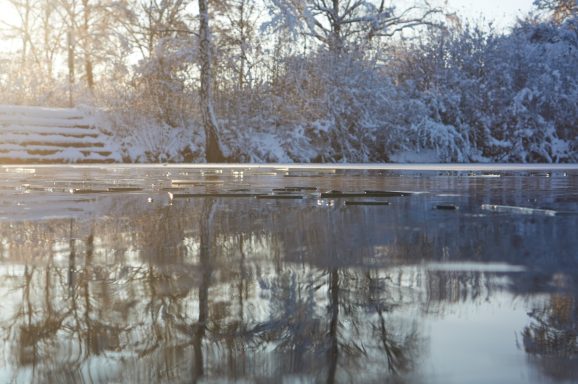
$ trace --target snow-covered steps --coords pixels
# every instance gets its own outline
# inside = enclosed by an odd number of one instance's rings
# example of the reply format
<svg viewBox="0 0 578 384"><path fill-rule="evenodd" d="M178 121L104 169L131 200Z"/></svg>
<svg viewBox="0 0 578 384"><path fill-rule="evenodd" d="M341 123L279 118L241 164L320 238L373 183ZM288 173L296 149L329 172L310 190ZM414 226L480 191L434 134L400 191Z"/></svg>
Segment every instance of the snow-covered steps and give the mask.
<svg viewBox="0 0 578 384"><path fill-rule="evenodd" d="M110 137L106 135L97 128L92 118L88 116L79 109L69 108L52 108L0 105L0 163L113 163L121 160L110 142Z"/></svg>

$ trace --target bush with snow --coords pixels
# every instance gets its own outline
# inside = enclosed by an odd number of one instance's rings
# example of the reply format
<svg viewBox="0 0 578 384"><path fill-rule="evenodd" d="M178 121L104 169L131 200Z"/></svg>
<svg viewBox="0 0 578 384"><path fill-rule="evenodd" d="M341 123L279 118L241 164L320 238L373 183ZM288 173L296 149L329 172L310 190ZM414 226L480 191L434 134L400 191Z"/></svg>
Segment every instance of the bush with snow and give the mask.
<svg viewBox="0 0 578 384"><path fill-rule="evenodd" d="M499 35L468 26L463 30L440 31L429 41L414 48L397 74L408 89L428 106L427 121L416 130L415 144L420 148L442 150L440 158L451 161L555 162L578 161L576 146L578 138L578 45L577 18L572 18L561 24L530 19L520 22L509 34Z"/></svg>

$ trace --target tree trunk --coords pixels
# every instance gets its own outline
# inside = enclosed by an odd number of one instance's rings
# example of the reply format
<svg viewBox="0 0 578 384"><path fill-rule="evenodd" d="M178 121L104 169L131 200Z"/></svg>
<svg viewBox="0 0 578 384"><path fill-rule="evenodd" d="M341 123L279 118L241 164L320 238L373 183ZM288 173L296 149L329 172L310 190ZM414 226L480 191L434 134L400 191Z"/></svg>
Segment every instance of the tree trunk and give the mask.
<svg viewBox="0 0 578 384"><path fill-rule="evenodd" d="M30 38L30 33L29 29L30 25L30 2L26 0L25 5L24 13L22 41L22 49L21 64L23 69L27 68L26 67L27 61L27 56L28 42Z"/></svg>
<svg viewBox="0 0 578 384"><path fill-rule="evenodd" d="M341 30L343 18L339 13L340 11L340 0L332 0L333 7L332 12L330 19L331 28L331 32L330 49L333 53L340 54L344 51L344 44L342 36L342 30Z"/></svg>
<svg viewBox="0 0 578 384"><path fill-rule="evenodd" d="M245 2L246 1L242 0L239 6L239 18L238 22L240 35L240 45L241 51L238 78L239 89L242 90L244 89L244 83L245 65L247 40L245 34L245 13L244 15L245 7Z"/></svg>
<svg viewBox="0 0 578 384"><path fill-rule="evenodd" d="M69 106L72 107L74 106L73 90L74 86L75 76L74 48L74 34L72 30L73 29L69 29L67 33L67 43L68 65L68 74L69 90L68 88L69 94Z"/></svg>
<svg viewBox="0 0 578 384"><path fill-rule="evenodd" d="M91 93L94 91L94 83L93 66L91 57L92 53L91 38L89 29L90 17L90 5L88 4L88 0L82 0L83 8L83 42L85 65L85 71L87 86Z"/></svg>
<svg viewBox="0 0 578 384"><path fill-rule="evenodd" d="M213 109L212 100L211 82L212 78L211 71L211 54L208 6L208 0L198 0L200 16L200 28L199 32L200 44L199 51L201 72L200 77L201 82L200 93L200 100L203 126L205 131L206 143L205 153L207 162L211 163L220 162L225 162L226 160L220 143L218 123Z"/></svg>
<svg viewBox="0 0 578 384"><path fill-rule="evenodd" d="M42 25L43 31L44 53L45 58L44 59L46 67L46 75L48 79L52 82L53 78L53 54L51 48L52 44L50 31L52 27L50 18L52 13L55 10L51 4L46 4L44 11L44 17Z"/></svg>

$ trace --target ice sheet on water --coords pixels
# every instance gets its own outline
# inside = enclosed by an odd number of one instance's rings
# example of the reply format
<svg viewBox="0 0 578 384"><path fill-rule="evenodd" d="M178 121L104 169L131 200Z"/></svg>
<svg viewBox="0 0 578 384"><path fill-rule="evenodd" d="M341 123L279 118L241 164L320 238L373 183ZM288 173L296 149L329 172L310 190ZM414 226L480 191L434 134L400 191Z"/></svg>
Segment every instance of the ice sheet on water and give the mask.
<svg viewBox="0 0 578 384"><path fill-rule="evenodd" d="M526 271L526 267L519 265L515 265L498 262L481 263L477 262L440 262L438 263L429 263L424 265L427 270L434 271L470 272L504 273L521 272Z"/></svg>
<svg viewBox="0 0 578 384"><path fill-rule="evenodd" d="M481 205L482 210L486 210L496 212L508 213L530 215L536 215L555 216L557 213L557 211L548 209L541 209L525 207L515 206L502 205L486 204Z"/></svg>

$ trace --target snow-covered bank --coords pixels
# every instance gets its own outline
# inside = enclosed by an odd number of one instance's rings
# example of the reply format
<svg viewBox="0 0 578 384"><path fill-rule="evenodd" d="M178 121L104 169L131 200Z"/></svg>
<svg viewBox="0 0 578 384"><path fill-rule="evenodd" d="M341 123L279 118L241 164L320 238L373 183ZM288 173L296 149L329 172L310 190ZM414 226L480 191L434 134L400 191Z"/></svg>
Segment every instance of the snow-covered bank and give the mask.
<svg viewBox="0 0 578 384"><path fill-rule="evenodd" d="M578 162L578 18L572 17L561 23L530 19L520 22L510 34L498 35L473 26L435 30L422 40L406 46L382 64L361 48L341 55L321 49L306 55L290 55L284 59L283 68L274 81L258 83L249 89L225 88L216 97L215 110L219 119L222 142L231 154L231 161L247 163L367 162L564 163ZM130 162L205 162L205 140L194 93L161 94L166 105L155 99L149 99L142 89L120 108L111 106L108 121L103 121L103 126L110 126L123 150L122 157Z"/></svg>
<svg viewBox="0 0 578 384"><path fill-rule="evenodd" d="M235 76L220 67L215 71L213 102L216 130L229 163L578 163L578 17L573 13L562 19L542 19L530 17L520 21L508 33L498 34L479 26L464 24L434 28L410 41L375 45L373 41L350 41L342 51L316 44L305 52L289 49L263 60L251 79ZM135 163L203 163L207 160L205 131L189 35L183 41L166 40L125 77L104 81L90 100L91 123L72 122L78 111L58 112L45 108L0 106L3 141L0 150L18 161L96 161L85 148L100 148L116 161ZM108 135L92 137L86 132L93 124ZM0 90L12 87L0 77ZM285 47L295 47L296 42L287 40ZM47 117L54 127L48 130ZM54 151L65 146L68 150Z"/></svg>
<svg viewBox="0 0 578 384"><path fill-rule="evenodd" d="M84 110L73 108L49 108L24 106L0 105L0 163L108 163L120 161L119 151L110 138L96 127L94 119Z"/></svg>

